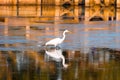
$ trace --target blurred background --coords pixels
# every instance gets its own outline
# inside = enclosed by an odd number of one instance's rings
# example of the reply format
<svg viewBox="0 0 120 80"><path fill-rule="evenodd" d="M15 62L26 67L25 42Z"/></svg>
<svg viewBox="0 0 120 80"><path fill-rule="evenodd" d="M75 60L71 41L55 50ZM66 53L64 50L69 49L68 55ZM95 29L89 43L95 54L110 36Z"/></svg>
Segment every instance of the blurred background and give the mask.
<svg viewBox="0 0 120 80"><path fill-rule="evenodd" d="M120 41L120 4L120 0L0 0L0 80L120 80ZM52 39L56 37L62 37L62 34L65 29L67 29L73 33L69 34L66 34L66 38L62 44L60 49L47 49L43 46L47 41ZM62 60L58 60L54 57L48 55L45 53L54 54L61 54L65 58L65 63L69 65L67 68L64 68L62 64Z"/></svg>

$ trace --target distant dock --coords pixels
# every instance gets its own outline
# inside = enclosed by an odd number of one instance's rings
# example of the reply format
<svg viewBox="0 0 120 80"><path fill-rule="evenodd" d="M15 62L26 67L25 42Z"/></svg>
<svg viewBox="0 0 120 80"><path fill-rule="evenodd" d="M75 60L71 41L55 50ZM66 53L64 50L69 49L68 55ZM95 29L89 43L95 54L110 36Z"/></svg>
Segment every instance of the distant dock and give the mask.
<svg viewBox="0 0 120 80"><path fill-rule="evenodd" d="M120 7L120 0L0 0L0 5L62 5L66 4L67 5L77 5L92 6L96 5L105 6L109 6L114 5L112 6Z"/></svg>

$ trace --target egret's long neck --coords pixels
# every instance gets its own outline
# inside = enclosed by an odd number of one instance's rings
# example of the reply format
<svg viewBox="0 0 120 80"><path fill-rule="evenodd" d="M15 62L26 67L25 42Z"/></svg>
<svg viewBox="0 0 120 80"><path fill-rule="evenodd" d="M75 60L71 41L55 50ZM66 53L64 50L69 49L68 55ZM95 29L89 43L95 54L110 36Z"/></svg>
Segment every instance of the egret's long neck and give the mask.
<svg viewBox="0 0 120 80"><path fill-rule="evenodd" d="M65 32L63 32L63 35L62 40L66 39L65 38Z"/></svg>

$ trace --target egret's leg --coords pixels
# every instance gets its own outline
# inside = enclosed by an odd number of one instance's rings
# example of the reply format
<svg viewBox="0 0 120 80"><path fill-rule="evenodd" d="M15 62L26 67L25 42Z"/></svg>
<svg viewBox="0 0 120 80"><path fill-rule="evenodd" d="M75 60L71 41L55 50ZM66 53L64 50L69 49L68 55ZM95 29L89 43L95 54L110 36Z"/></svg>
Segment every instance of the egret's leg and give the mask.
<svg viewBox="0 0 120 80"><path fill-rule="evenodd" d="M62 48L60 46L56 46L56 50L58 50Z"/></svg>

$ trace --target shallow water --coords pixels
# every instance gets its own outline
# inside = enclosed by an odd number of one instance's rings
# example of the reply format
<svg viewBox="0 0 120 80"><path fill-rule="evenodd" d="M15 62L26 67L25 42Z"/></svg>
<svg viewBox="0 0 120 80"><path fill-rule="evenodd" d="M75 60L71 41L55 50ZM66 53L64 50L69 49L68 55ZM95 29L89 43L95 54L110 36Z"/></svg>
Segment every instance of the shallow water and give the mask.
<svg viewBox="0 0 120 80"><path fill-rule="evenodd" d="M4 6L0 6L3 11L9 11L4 13L7 13L5 14L1 13L0 32L0 80L120 80L120 62L119 64L120 56L120 25L119 21L94 21L90 22L83 20L81 21L75 20L80 17L77 17L74 21L70 13L67 17L64 15L65 17L61 19L61 16L56 16L53 14L59 14L55 12L56 8L54 7L46 8L48 7L43 7L43 11L44 9L46 10L41 13L40 17L39 10L40 12L40 7L33 6L20 6L19 8L15 6L8 7ZM67 29L72 32L71 33L67 33L64 41L60 46L60 48L54 48L53 46L47 47L44 46L45 42L46 42L51 39L57 37L62 37L62 32L66 29ZM77 9L84 11L84 9L85 8L80 8L70 7L69 10L71 11L74 9L78 10ZM68 65L68 67L65 67L62 62L62 60L66 60L64 64ZM44 12L49 9L53 10L50 13ZM58 10L58 8L64 9L60 7L57 7L57 11ZM82 17L83 15L84 12L82 12ZM34 11L35 9L36 13ZM38 16L35 15L38 14ZM49 16L44 16L47 15Z"/></svg>

